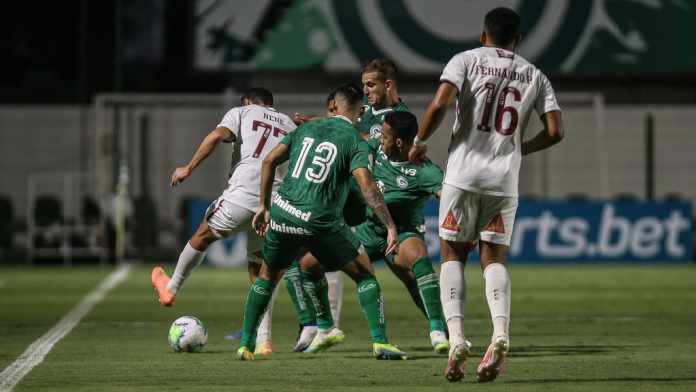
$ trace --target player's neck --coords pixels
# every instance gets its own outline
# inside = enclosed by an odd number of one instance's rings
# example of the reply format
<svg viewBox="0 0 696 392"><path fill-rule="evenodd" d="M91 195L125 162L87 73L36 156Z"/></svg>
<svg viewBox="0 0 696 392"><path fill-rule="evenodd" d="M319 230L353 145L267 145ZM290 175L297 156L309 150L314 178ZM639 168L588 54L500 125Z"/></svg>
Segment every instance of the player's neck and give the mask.
<svg viewBox="0 0 696 392"><path fill-rule="evenodd" d="M381 110L387 108L391 108L397 105L401 102L401 100L398 94L399 93L394 90L387 94L383 103L383 104L379 105L375 105L372 107L376 110Z"/></svg>

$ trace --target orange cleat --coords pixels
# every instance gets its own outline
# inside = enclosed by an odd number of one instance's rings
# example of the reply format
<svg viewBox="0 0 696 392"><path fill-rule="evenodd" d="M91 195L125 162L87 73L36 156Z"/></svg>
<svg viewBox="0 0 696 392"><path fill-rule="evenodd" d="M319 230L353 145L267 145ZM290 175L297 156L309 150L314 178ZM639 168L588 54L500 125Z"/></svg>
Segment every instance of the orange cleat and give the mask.
<svg viewBox="0 0 696 392"><path fill-rule="evenodd" d="M447 366L444 374L446 379L451 382L456 382L461 380L466 375L467 359L471 354L471 343L467 340L461 340L450 347Z"/></svg>
<svg viewBox="0 0 696 392"><path fill-rule="evenodd" d="M254 352L254 355L266 356L272 354L273 352L272 346L272 342L271 340L267 340L263 342L258 346L257 346Z"/></svg>
<svg viewBox="0 0 696 392"><path fill-rule="evenodd" d="M504 367L509 344L506 337L497 338L489 347L477 369L477 377L479 382L489 382L495 380L502 371Z"/></svg>
<svg viewBox="0 0 696 392"><path fill-rule="evenodd" d="M170 280L165 271L159 265L153 268L151 275L151 282L153 286L159 297L159 302L164 306L169 307L173 305L176 298L176 294L170 292L167 288L167 286Z"/></svg>

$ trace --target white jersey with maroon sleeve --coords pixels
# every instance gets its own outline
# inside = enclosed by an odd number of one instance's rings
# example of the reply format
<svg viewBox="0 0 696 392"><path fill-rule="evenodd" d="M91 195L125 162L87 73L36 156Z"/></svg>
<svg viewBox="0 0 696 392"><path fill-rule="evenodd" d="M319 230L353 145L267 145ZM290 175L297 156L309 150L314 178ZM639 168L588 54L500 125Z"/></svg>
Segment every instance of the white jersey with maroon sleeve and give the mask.
<svg viewBox="0 0 696 392"><path fill-rule="evenodd" d="M440 81L450 82L458 88L456 119L449 149L449 155L444 183L463 189L482 194L516 197L518 193L518 184L521 159L521 140L533 109L540 115L548 112L560 110L552 87L546 76L533 65L515 53L498 48L482 47L456 54L444 68Z"/></svg>
<svg viewBox="0 0 696 392"><path fill-rule="evenodd" d="M231 175L228 182L228 187L224 192L222 196L225 200L251 210L256 210L259 205L260 182L262 162L267 155L282 139L286 135L295 130L296 126L288 116L272 108L258 105L248 105L233 108L226 113L218 126L228 128L234 135L234 140L239 154L238 159L233 159ZM277 168L273 186L274 192L280 184L287 171L287 164L283 164Z"/></svg>

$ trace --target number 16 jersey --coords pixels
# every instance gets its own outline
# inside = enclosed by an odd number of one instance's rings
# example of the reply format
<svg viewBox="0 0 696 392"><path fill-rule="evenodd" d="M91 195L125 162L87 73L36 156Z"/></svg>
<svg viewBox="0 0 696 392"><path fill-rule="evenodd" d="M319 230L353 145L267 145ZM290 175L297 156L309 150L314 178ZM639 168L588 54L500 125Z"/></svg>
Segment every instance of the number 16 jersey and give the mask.
<svg viewBox="0 0 696 392"><path fill-rule="evenodd" d="M228 183L228 187L223 194L223 198L228 201L250 210L255 211L259 206L260 178L262 161L273 148L287 135L294 131L296 126L288 116L271 107L266 107L254 104L232 108L226 113L218 126L229 129L234 136L237 157L233 157L231 174ZM276 172L273 189L276 190L280 184L287 170L287 165L282 165Z"/></svg>
<svg viewBox="0 0 696 392"><path fill-rule="evenodd" d="M546 76L533 65L515 53L498 48L482 47L456 54L445 67L440 80L455 85L458 90L455 124L453 128L444 183L463 189L487 195L514 197L518 196L518 187L522 137L533 108L540 115L552 111L560 110L552 87Z"/></svg>

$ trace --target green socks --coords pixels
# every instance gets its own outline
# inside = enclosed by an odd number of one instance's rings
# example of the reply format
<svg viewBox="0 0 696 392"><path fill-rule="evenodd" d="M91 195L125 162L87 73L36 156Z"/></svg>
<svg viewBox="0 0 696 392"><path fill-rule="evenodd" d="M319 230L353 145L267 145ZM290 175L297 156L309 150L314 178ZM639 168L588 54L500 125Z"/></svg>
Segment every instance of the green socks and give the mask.
<svg viewBox="0 0 696 392"><path fill-rule="evenodd" d="M314 305L317 325L320 330L328 330L334 327L335 325L331 312L331 309L328 294L328 283L323 272L317 275L316 275L302 271L305 291L306 294L311 298Z"/></svg>
<svg viewBox="0 0 696 392"><path fill-rule="evenodd" d="M366 317L372 338L374 343L388 343L386 336L386 328L384 316L383 300L380 287L378 282L374 276L370 276L358 282L357 287L359 302Z"/></svg>
<svg viewBox="0 0 696 392"><path fill-rule="evenodd" d="M295 260L286 272L284 278L287 290L292 302L297 315L299 323L303 326L316 325L317 322L315 314L316 313L314 305L311 299L305 294L303 274L299 266L299 262Z"/></svg>
<svg viewBox="0 0 696 392"><path fill-rule="evenodd" d="M247 298L245 305L242 334L240 346L245 346L253 352L255 350L256 332L262 317L271 299L272 294L274 290L274 285L272 282L259 277L251 286Z"/></svg>
<svg viewBox="0 0 696 392"><path fill-rule="evenodd" d="M415 262L413 266L413 271L416 277L418 289L428 318L431 331L445 331L445 326L440 298L440 292L438 275L436 274L428 257L422 257Z"/></svg>

